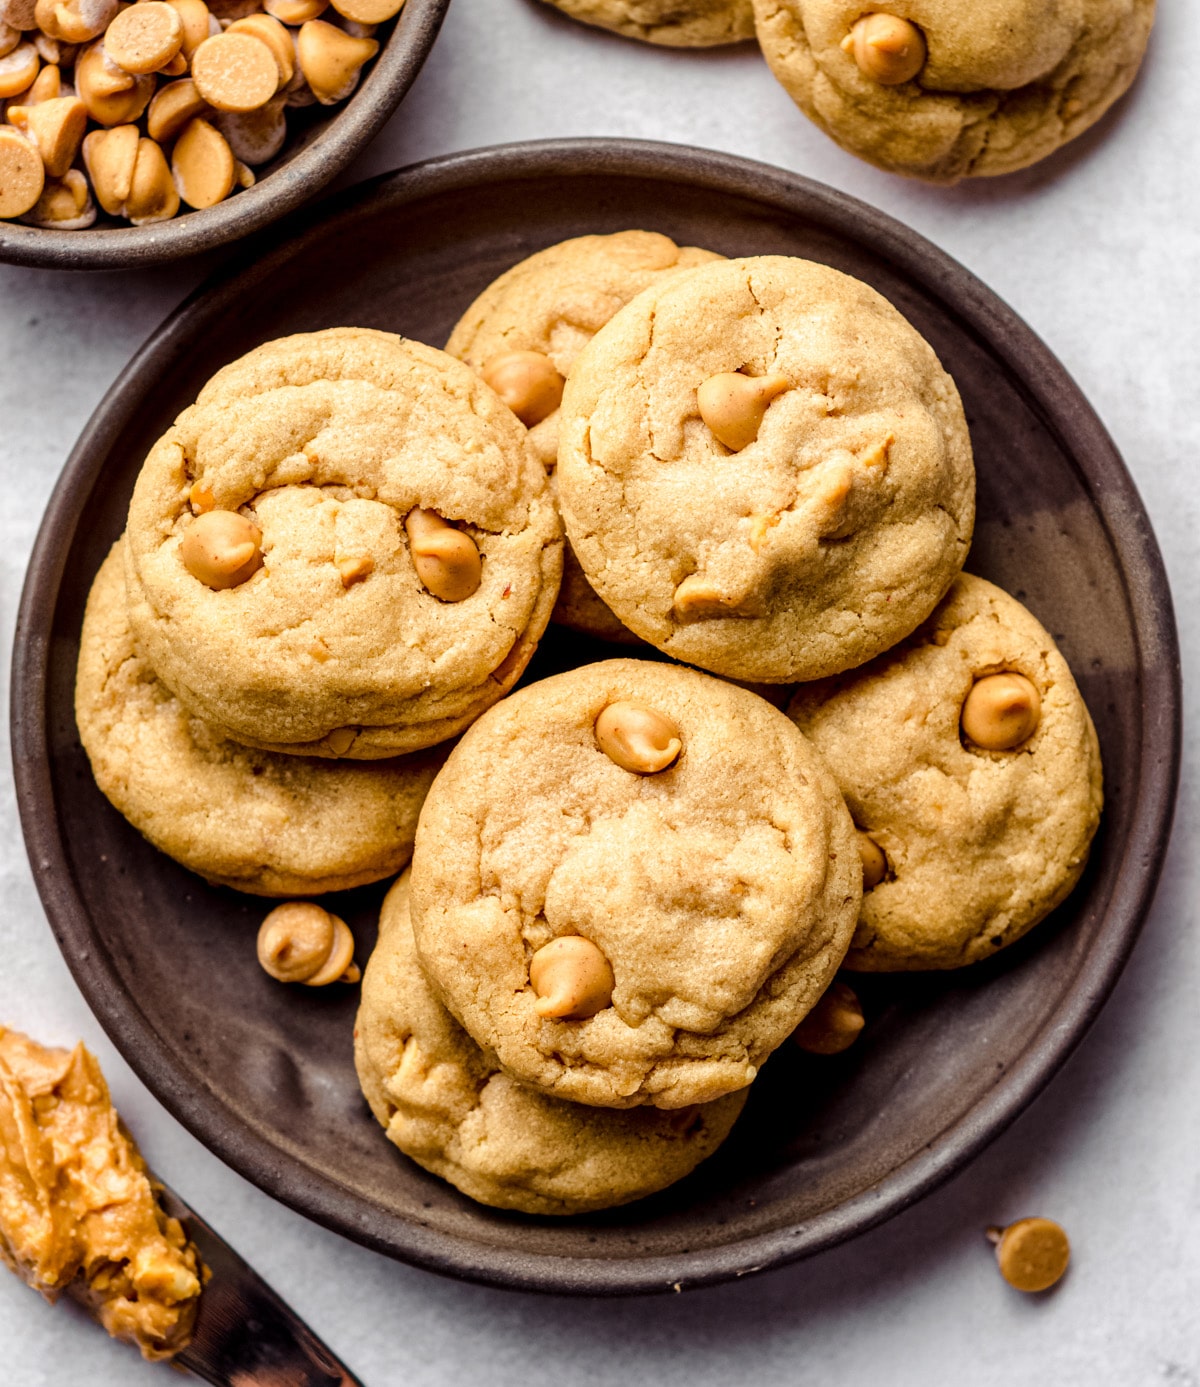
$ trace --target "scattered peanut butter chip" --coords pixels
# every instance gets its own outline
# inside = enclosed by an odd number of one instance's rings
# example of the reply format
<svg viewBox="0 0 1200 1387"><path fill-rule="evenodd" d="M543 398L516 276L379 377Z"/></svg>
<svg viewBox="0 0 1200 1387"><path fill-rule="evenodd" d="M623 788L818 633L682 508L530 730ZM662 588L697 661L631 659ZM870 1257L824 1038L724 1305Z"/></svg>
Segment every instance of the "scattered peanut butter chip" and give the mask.
<svg viewBox="0 0 1200 1387"><path fill-rule="evenodd" d="M733 452L741 451L756 440L766 411L775 398L791 387L786 375L775 373L760 377L750 377L738 371L718 374L704 381L697 390L697 402L700 416L718 440Z"/></svg>
<svg viewBox="0 0 1200 1387"><path fill-rule="evenodd" d="M85 228L95 222L96 210L85 174L77 169L71 169L59 180L47 180L41 197L24 219L30 224L49 229L72 230Z"/></svg>
<svg viewBox="0 0 1200 1387"><path fill-rule="evenodd" d="M860 18L842 42L842 48L851 55L864 74L881 85L899 85L914 79L924 66L926 58L926 43L921 30L908 20L885 13L873 13Z"/></svg>
<svg viewBox="0 0 1200 1387"><path fill-rule="evenodd" d="M963 734L971 742L985 750L1004 751L1016 749L1030 738L1036 730L1040 720L1041 698L1036 686L1026 677L1013 671L985 676L975 681L963 704L961 722Z"/></svg>
<svg viewBox="0 0 1200 1387"><path fill-rule="evenodd" d="M106 56L127 72L140 75L158 72L181 52L184 33L181 15L164 0L142 0L119 11L103 35L103 45Z"/></svg>
<svg viewBox="0 0 1200 1387"><path fill-rule="evenodd" d="M1018 1221L1003 1229L996 1227L988 1228L986 1236L994 1244L999 1268L1004 1279L1017 1290L1030 1293L1045 1291L1057 1283L1067 1270L1070 1257L1070 1244L1065 1230L1054 1221L1039 1217L1030 1217Z"/></svg>
<svg viewBox="0 0 1200 1387"><path fill-rule="evenodd" d="M82 101L73 96L62 96L24 108L9 108L8 116L9 122L22 128L39 152L47 175L54 178L62 178L73 164L81 146L87 123L87 111ZM17 111L22 111L22 118L18 120Z"/></svg>
<svg viewBox="0 0 1200 1387"><path fill-rule="evenodd" d="M560 406L565 382L549 357L537 351L513 351L491 358L480 371L482 378L498 395L527 428L533 428Z"/></svg>
<svg viewBox="0 0 1200 1387"><path fill-rule="evenodd" d="M61 96L63 86L60 67L56 64L49 64L42 67L32 85L21 99L23 104L31 106Z"/></svg>
<svg viewBox="0 0 1200 1387"><path fill-rule="evenodd" d="M318 19L306 22L300 29L297 44L299 65L312 92L321 104L333 104L347 97L355 86L362 66L378 53L379 45L376 40L355 38L333 25Z"/></svg>
<svg viewBox="0 0 1200 1387"><path fill-rule="evenodd" d="M857 835L863 870L863 892L871 890L883 881L888 871L888 862L885 854L876 841L865 831L859 830Z"/></svg>
<svg viewBox="0 0 1200 1387"><path fill-rule="evenodd" d="M536 951L530 962L530 983L538 998L534 1008L539 1016L562 1020L587 1019L610 1005L615 983L611 966L602 951L591 941L579 936L560 936Z"/></svg>
<svg viewBox="0 0 1200 1387"><path fill-rule="evenodd" d="M795 1043L806 1052L826 1056L841 1053L851 1046L863 1030L865 1022L862 1007L857 994L847 985L839 981L834 981L792 1035Z"/></svg>
<svg viewBox="0 0 1200 1387"><path fill-rule="evenodd" d="M279 86L279 68L274 53L261 38L250 34L225 31L204 41L194 53L191 66L192 78L202 97L217 110L235 112L250 111L262 106L274 96Z"/></svg>
<svg viewBox="0 0 1200 1387"><path fill-rule="evenodd" d="M180 548L180 557L188 571L201 582L215 590L229 589L245 582L262 566L263 558L261 547L262 533L258 526L236 511L212 510L195 516L184 532Z"/></svg>
<svg viewBox="0 0 1200 1387"><path fill-rule="evenodd" d="M403 8L404 0L332 0L333 6L345 19L365 25L377 25L394 17Z"/></svg>
<svg viewBox="0 0 1200 1387"><path fill-rule="evenodd" d="M123 213L135 227L173 218L179 210L180 198L165 156L160 146L152 139L142 138L139 142L132 183Z"/></svg>
<svg viewBox="0 0 1200 1387"><path fill-rule="evenodd" d="M369 555L345 556L337 560L336 565L339 571L343 585L347 589L364 580L374 569L374 559Z"/></svg>
<svg viewBox="0 0 1200 1387"><path fill-rule="evenodd" d="M38 73L41 61L33 42L20 42L11 52L0 59L0 99L13 98L27 89L34 81Z"/></svg>
<svg viewBox="0 0 1200 1387"><path fill-rule="evenodd" d="M404 523L409 540L410 552L417 575L424 587L434 596L445 602L458 602L470 597L480 586L482 575L481 556L472 538L430 509L414 508L406 517Z"/></svg>
<svg viewBox="0 0 1200 1387"><path fill-rule="evenodd" d="M344 921L313 902L297 902L280 904L265 917L258 933L257 950L259 963L268 974L279 981L317 987L335 982L356 983L362 974L353 959L354 937Z"/></svg>
<svg viewBox="0 0 1200 1387"><path fill-rule="evenodd" d="M660 773L676 761L683 748L678 726L665 714L644 704L629 700L622 700L610 704L602 710L595 722L595 735L598 745L613 762L625 770L642 775Z"/></svg>
<svg viewBox="0 0 1200 1387"><path fill-rule="evenodd" d="M36 0L35 15L38 26L48 37L69 44L78 44L90 42L102 35L119 11L118 0Z"/></svg>
<svg viewBox="0 0 1200 1387"><path fill-rule="evenodd" d="M0 217L16 217L28 212L37 204L44 188L45 176L42 160L31 142L15 129L0 127Z"/></svg>
<svg viewBox="0 0 1200 1387"><path fill-rule="evenodd" d="M285 25L294 27L302 25L310 20L318 18L329 7L329 0L264 0L264 10Z"/></svg>
<svg viewBox="0 0 1200 1387"><path fill-rule="evenodd" d="M196 208L212 206L223 200L233 189L236 172L234 159L228 144L218 130L202 117L194 117L184 128L173 149L171 165L176 186L183 201Z"/></svg>
<svg viewBox="0 0 1200 1387"><path fill-rule="evenodd" d="M278 90L289 84L295 74L296 58L291 35L282 23L264 13L257 13L234 21L225 33L245 33L264 42L275 58L278 72Z"/></svg>
<svg viewBox="0 0 1200 1387"><path fill-rule="evenodd" d="M210 12L203 0L165 0L179 15L183 29L183 39L181 51L189 66L196 49L210 36Z"/></svg>
<svg viewBox="0 0 1200 1387"><path fill-rule="evenodd" d="M156 79L151 75L132 77L108 62L101 43L97 42L88 47L75 61L75 86L92 119L102 126L111 127L132 123L139 119L154 93Z"/></svg>

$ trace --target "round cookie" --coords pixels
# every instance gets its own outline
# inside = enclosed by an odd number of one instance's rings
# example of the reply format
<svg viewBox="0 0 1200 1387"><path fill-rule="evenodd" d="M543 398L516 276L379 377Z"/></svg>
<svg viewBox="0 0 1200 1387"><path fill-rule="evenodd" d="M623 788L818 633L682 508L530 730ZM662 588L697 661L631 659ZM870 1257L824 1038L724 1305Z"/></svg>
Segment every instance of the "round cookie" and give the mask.
<svg viewBox="0 0 1200 1387"><path fill-rule="evenodd" d="M751 0L545 0L550 4L576 20L632 38L663 46L680 47L709 47L739 42L754 38L754 16Z"/></svg>
<svg viewBox="0 0 1200 1387"><path fill-rule="evenodd" d="M1088 711L1065 661L1047 632L1020 603L984 579L963 574L926 624L904 645L855 673L800 689L788 712L826 759L858 825L885 855L871 875L881 878L864 895L858 930L844 966L865 972L953 968L987 958L1025 934L1067 896L1083 871L1102 806L1102 776L1098 742ZM1012 749L984 749L966 734L982 735L963 707L984 678L1009 671L1023 677L1037 690L1015 737L1035 729Z"/></svg>
<svg viewBox="0 0 1200 1387"><path fill-rule="evenodd" d="M940 600L965 560L974 523L974 470L969 436L958 392L927 343L889 303L867 285L820 264L777 256L717 262L644 292L601 329L577 360L563 398L557 485L561 511L574 552L594 589L628 627L671 656L732 678L779 683L817 678L863 663L910 633ZM742 411L718 425L735 446L726 446L700 414L717 419L706 393L715 385L739 389L726 395ZM734 438L726 424L755 417L745 394L774 390L751 439Z"/></svg>
<svg viewBox="0 0 1200 1387"><path fill-rule="evenodd" d="M155 847L212 882L256 895L293 897L347 889L388 877L403 868L410 857L420 809L441 757L428 753L388 761L344 765L253 750L228 740L193 716L156 678L135 647L126 612L122 543L117 541L97 575L87 605L81 639L75 697L77 726L100 790Z"/></svg>
<svg viewBox="0 0 1200 1387"><path fill-rule="evenodd" d="M681 247L660 232L630 230L603 235L586 235L553 245L512 266L479 295L456 324L445 350L481 373L489 363L511 352L535 352L547 356L563 379L568 376L580 351L618 310L649 286L721 256L696 247ZM611 613L588 582L568 546L564 550L562 589L551 619L570 628L611 642L638 644L637 638ZM530 442L546 469L554 469L557 457L559 410L555 409L529 429Z"/></svg>
<svg viewBox="0 0 1200 1387"><path fill-rule="evenodd" d="M420 749L451 737L509 690L526 665L550 617L561 574L561 531L543 471L529 454L523 429L495 394L462 364L436 350L377 330L333 329L267 343L220 371L151 451L139 475L128 515L126 570L131 622L138 647L163 682L197 715L245 744L296 754L377 758ZM188 532L210 520L213 507L223 520L234 511L261 530L262 564L241 581L217 590L186 564ZM407 533L418 513L473 559L478 587L464 596L429 576L429 537Z"/></svg>
<svg viewBox="0 0 1200 1387"><path fill-rule="evenodd" d="M804 112L845 149L885 169L937 182L1012 172L1044 158L1093 125L1131 85L1143 57L1155 16L1155 0L916 0L883 0L877 11L848 0L754 0L758 40L773 73ZM916 26L915 75L903 80L904 68L881 81L856 60L852 30L871 13L891 16Z"/></svg>
<svg viewBox="0 0 1200 1387"><path fill-rule="evenodd" d="M831 981L853 932L861 895L861 868L852 824L827 770L785 715L748 691L678 666L618 658L533 683L491 710L468 731L435 781L422 813L412 867L412 920L423 965L444 1003L511 1076L561 1098L615 1109L647 1104L670 1109L710 1101L749 1085L766 1056L789 1035ZM537 969L550 943L590 957L591 979L609 972L610 1003L589 981L582 1019L568 1019ZM621 739L611 741L612 706L634 703L669 733L656 750L632 731L642 773L617 761Z"/></svg>
<svg viewBox="0 0 1200 1387"><path fill-rule="evenodd" d="M433 993L417 958L409 911L409 878L407 873L390 889L382 908L379 939L363 977L361 1006L355 1029L355 1055L360 1084L374 1114L398 1149L481 1204L533 1214L567 1215L603 1209L645 1197L685 1177L723 1142L745 1103L745 1090L697 1107L668 1112L647 1107L622 1112L566 1103L511 1080L467 1035Z"/></svg>

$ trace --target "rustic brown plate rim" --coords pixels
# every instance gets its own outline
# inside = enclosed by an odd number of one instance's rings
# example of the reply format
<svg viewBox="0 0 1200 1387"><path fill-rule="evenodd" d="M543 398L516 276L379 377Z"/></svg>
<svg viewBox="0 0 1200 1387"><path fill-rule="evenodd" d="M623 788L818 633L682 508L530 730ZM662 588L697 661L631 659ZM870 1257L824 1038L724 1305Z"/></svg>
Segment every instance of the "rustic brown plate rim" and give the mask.
<svg viewBox="0 0 1200 1387"><path fill-rule="evenodd" d="M867 1231L911 1205L961 1169L1028 1106L1077 1046L1115 986L1153 900L1169 837L1179 773L1182 695L1178 642L1165 566L1136 488L1105 428L1060 362L1021 319L966 269L909 228L864 203L795 174L728 154L621 139L570 139L499 146L438 158L372 180L294 217L282 242L252 244L168 317L132 359L92 416L63 470L35 542L18 613L14 651L11 718L15 779L24 833L39 893L67 964L103 1027L140 1077L174 1115L234 1169L297 1211L371 1248L440 1273L507 1288L588 1295L636 1294L712 1284L801 1259ZM46 700L51 626L66 559L92 481L138 399L141 386L179 357L199 327L222 315L288 257L288 245L372 207L396 210L439 194L517 180L576 176L585 172L680 183L764 203L870 247L939 299L1011 366L1082 471L1121 568L1134 625L1142 698L1142 730L1132 838L1120 851L1138 869L1122 873L1114 888L1102 933L1053 1020L984 1098L935 1144L890 1172L873 1187L803 1224L676 1256L592 1259L527 1254L410 1223L399 1240L373 1230L358 1196L246 1127L188 1081L98 948L57 831L50 774Z"/></svg>

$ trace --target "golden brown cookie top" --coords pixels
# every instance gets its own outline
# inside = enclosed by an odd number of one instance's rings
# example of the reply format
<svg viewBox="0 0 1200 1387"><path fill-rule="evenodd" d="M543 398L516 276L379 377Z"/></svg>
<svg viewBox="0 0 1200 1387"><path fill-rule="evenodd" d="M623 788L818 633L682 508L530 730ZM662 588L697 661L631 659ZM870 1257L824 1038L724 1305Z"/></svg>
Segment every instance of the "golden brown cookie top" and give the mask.
<svg viewBox="0 0 1200 1387"><path fill-rule="evenodd" d="M682 1106L741 1089L823 992L846 947L859 906L861 871L852 826L824 767L785 716L752 693L679 666L615 659L541 681L504 701L476 724L440 772L423 811L413 863L413 914L419 949L436 989L476 1042L493 1051L509 1074L561 1097L604 1106Z"/></svg>
<svg viewBox="0 0 1200 1387"><path fill-rule="evenodd" d="M744 1090L707 1104L672 1112L646 1107L619 1112L567 1103L513 1081L471 1039L440 1002L422 970L415 948L409 911L409 877L406 873L392 888L383 904L378 941L362 982L362 1003L356 1024L356 1061L363 1090L390 1139L405 1153L479 1202L529 1213L564 1215L609 1207L647 1196L685 1176L723 1141L746 1100Z"/></svg>
<svg viewBox="0 0 1200 1387"><path fill-rule="evenodd" d="M754 37L753 14L750 0L545 0L549 4L582 22L652 44L673 47L710 47L743 41Z"/></svg>
<svg viewBox="0 0 1200 1387"><path fill-rule="evenodd" d="M814 678L862 663L908 634L938 602L965 559L974 521L974 473L969 436L957 390L923 337L875 290L830 268L795 258L772 256L713 263L643 293L611 320L578 358L563 399L557 492L570 541L591 584L626 625L670 655L728 676L771 683Z"/></svg>
<svg viewBox="0 0 1200 1387"><path fill-rule="evenodd" d="M907 642L858 671L801 688L788 711L828 763L858 825L886 859L863 898L862 913L846 966L867 971L957 967L989 957L1017 939L1066 897L1083 870L1102 804L1100 756L1092 721L1066 662L1043 627L1018 601L984 580L964 573L927 622Z"/></svg>
<svg viewBox="0 0 1200 1387"><path fill-rule="evenodd" d="M100 789L123 815L158 848L208 880L261 896L293 896L347 889L392 875L409 861L421 804L440 761L436 751L384 761L333 763L251 749L229 740L189 712L155 676L134 645L126 609L122 543L118 541L102 565L89 596L81 638L75 700L77 725Z"/></svg>
<svg viewBox="0 0 1200 1387"><path fill-rule="evenodd" d="M309 754L373 758L425 747L452 735L512 685L535 647L556 594L562 562L559 526L542 470L528 452L523 429L490 389L462 364L431 348L374 330L335 329L269 342L219 372L152 450L139 476L128 516L126 563L132 627L140 648L164 683L201 716L249 744Z"/></svg>

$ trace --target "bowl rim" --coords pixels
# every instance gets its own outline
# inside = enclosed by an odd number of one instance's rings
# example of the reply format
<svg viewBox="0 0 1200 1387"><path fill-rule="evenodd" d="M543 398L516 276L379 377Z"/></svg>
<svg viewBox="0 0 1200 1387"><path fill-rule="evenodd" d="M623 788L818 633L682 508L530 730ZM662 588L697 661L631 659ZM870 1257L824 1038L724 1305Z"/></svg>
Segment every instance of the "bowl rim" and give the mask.
<svg viewBox="0 0 1200 1387"><path fill-rule="evenodd" d="M147 225L57 231L0 219L0 263L73 271L139 269L167 263L213 249L250 234L301 206L335 177L373 139L407 94L433 46L451 0L406 0L367 78L299 153L255 184L209 208L189 210L167 221Z"/></svg>
<svg viewBox="0 0 1200 1387"><path fill-rule="evenodd" d="M1165 566L1141 498L1107 431L1066 370L1036 334L980 280L919 234L857 199L793 173L734 155L657 142L574 138L502 145L443 156L377 177L294 217L284 242L248 248L186 299L145 341L95 410L64 467L35 540L17 617L11 691L12 753L21 820L37 888L65 960L99 1022L135 1071L170 1112L224 1161L281 1202L363 1245L432 1271L503 1288L584 1295L628 1295L712 1284L789 1263L839 1244L904 1210L959 1171L1027 1107L1076 1048L1115 986L1151 905L1167 848L1179 775L1182 696L1179 647ZM772 1230L726 1246L666 1256L613 1260L525 1254L409 1222L403 1248L371 1227L356 1195L224 1112L214 1132L210 1097L182 1079L168 1049L123 988L95 941L56 829L45 702L53 620L66 559L98 468L136 406L141 382L183 354L194 331L232 309L236 300L289 256L297 240L375 202L390 212L435 195L516 180L575 177L591 173L682 183L772 205L843 237L870 245L948 307L1015 370L1051 429L1088 461L1087 486L1121 566L1138 655L1143 713L1138 779L1131 787L1134 831L1122 850L1141 870L1118 874L1106 913L1108 922L1053 1019L982 1099L935 1143L856 1196L801 1225Z"/></svg>

